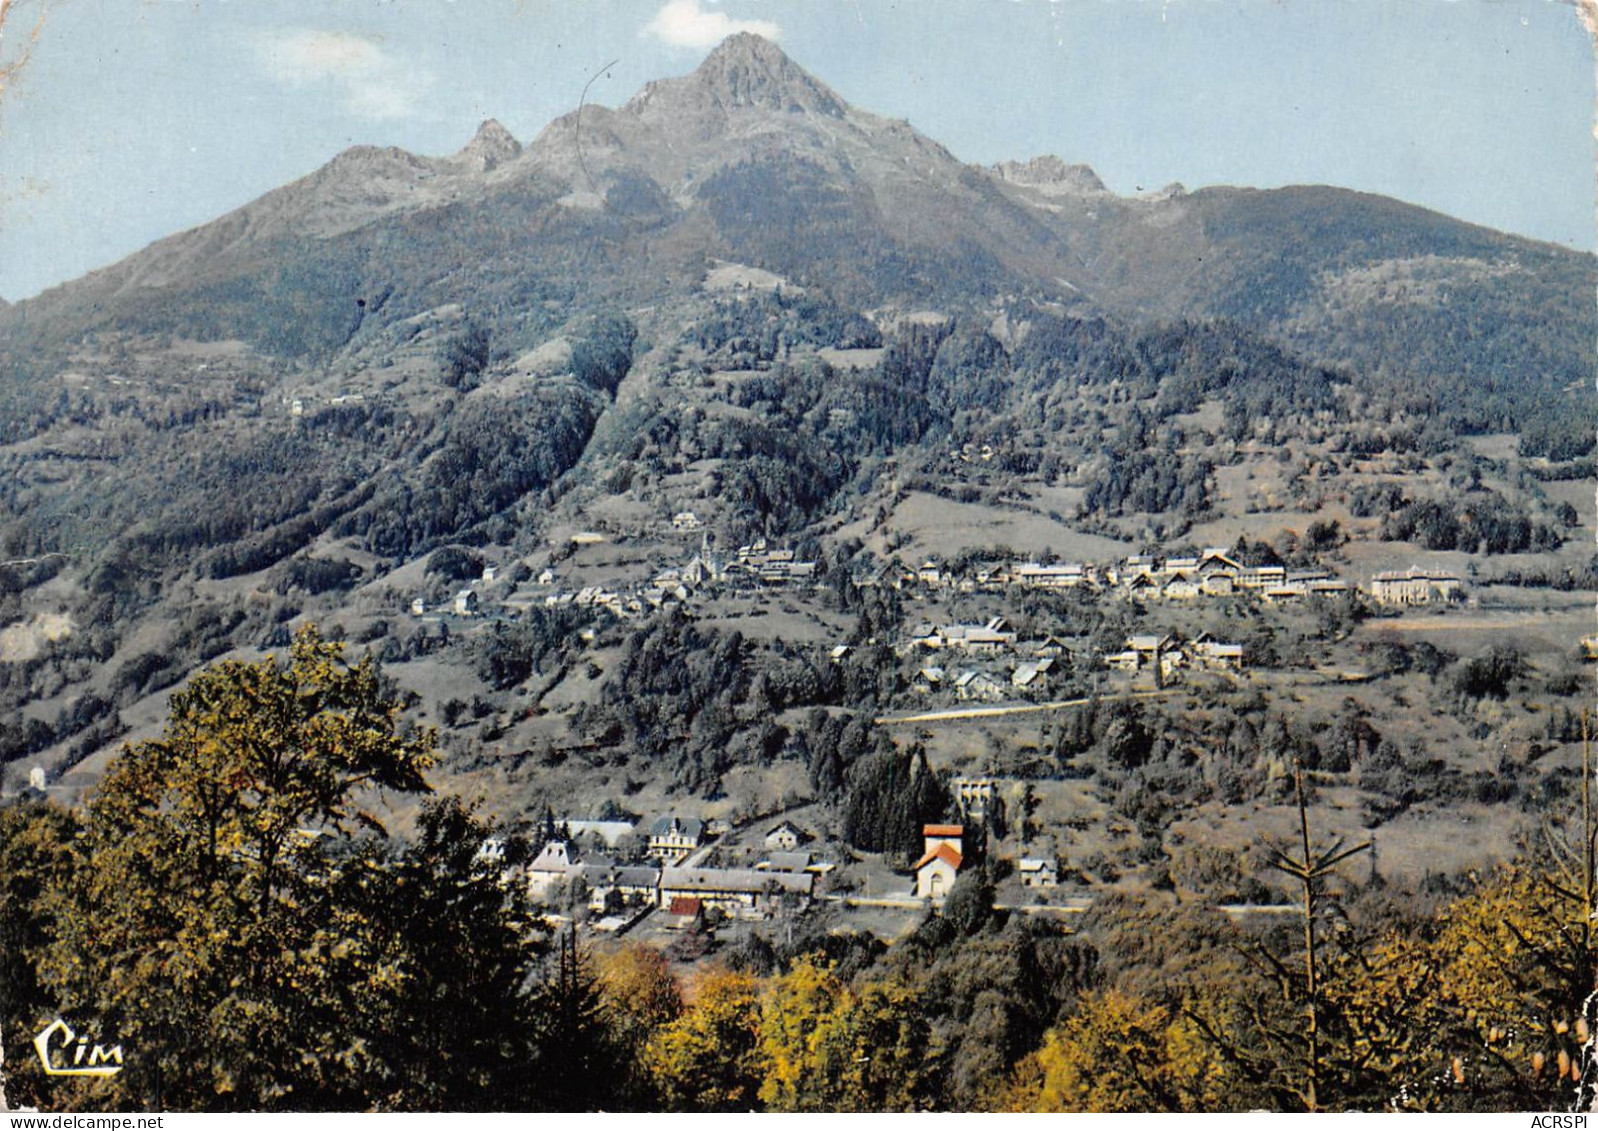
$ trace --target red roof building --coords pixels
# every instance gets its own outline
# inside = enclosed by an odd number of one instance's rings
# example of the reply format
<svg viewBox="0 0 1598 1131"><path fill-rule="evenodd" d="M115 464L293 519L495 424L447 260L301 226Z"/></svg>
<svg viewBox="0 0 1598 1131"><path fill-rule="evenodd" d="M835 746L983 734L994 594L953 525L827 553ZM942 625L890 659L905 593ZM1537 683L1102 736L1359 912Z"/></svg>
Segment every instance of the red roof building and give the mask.
<svg viewBox="0 0 1598 1131"><path fill-rule="evenodd" d="M668 907L668 927L675 929L685 929L691 927L701 919L703 912L703 902L700 898L686 897L673 897Z"/></svg>
<svg viewBox="0 0 1598 1131"><path fill-rule="evenodd" d="M917 897L939 901L946 896L963 864L963 826L927 824L923 829L925 850L923 857L914 866L916 881L915 893Z"/></svg>

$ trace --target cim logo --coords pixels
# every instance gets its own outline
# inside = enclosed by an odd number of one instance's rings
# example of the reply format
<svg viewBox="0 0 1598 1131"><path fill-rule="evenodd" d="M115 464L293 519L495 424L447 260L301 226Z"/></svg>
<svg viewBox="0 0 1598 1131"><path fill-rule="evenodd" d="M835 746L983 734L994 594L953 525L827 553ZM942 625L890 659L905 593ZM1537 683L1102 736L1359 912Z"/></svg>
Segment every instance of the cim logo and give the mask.
<svg viewBox="0 0 1598 1131"><path fill-rule="evenodd" d="M123 1070L123 1050L119 1044L107 1048L97 1043L90 1047L88 1035L77 1034L62 1018L58 1018L34 1038L33 1043L45 1073L52 1076L110 1077Z"/></svg>

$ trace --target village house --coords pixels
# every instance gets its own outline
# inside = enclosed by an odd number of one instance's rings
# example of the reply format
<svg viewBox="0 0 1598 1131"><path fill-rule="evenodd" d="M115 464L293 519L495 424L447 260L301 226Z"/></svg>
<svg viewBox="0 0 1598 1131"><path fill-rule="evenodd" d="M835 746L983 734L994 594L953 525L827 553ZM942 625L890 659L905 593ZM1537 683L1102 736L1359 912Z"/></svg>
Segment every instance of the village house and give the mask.
<svg viewBox="0 0 1598 1131"><path fill-rule="evenodd" d="M757 568L757 576L763 583L780 584L792 581L808 580L815 575L817 567L815 562L789 560L778 562L770 562Z"/></svg>
<svg viewBox="0 0 1598 1131"><path fill-rule="evenodd" d="M739 547L735 555L738 564L753 568L770 565L779 565L791 562L794 558L793 550L771 549L763 538L751 544Z"/></svg>
<svg viewBox="0 0 1598 1131"><path fill-rule="evenodd" d="M611 888L611 879L617 867L616 862L604 856L584 856L570 867L566 874L567 883L576 885L588 893L589 904L602 909Z"/></svg>
<svg viewBox="0 0 1598 1131"><path fill-rule="evenodd" d="M954 682L956 695L960 700L999 701L1004 697L1003 687L992 677L986 673L967 670L957 676Z"/></svg>
<svg viewBox="0 0 1598 1131"><path fill-rule="evenodd" d="M411 601L410 609L413 616L422 617L426 612L426 603L424 598L418 597Z"/></svg>
<svg viewBox="0 0 1598 1131"><path fill-rule="evenodd" d="M1285 584L1303 588L1307 591L1312 584L1331 580L1331 575L1329 571L1322 569L1311 569L1289 571L1285 577Z"/></svg>
<svg viewBox="0 0 1598 1131"><path fill-rule="evenodd" d="M692 897L678 897L671 900L666 909L666 917L665 927L670 930L690 930L700 928L703 924L704 903L701 899Z"/></svg>
<svg viewBox="0 0 1598 1131"><path fill-rule="evenodd" d="M479 611L480 605L478 596L475 591L468 589L457 593L454 599L454 610L457 615L467 616L474 615Z"/></svg>
<svg viewBox="0 0 1598 1131"><path fill-rule="evenodd" d="M580 880L589 889L589 906L596 910L602 910L617 897L626 905L655 907L658 900L660 869L652 866L637 865L619 866L613 862L598 857L574 866L567 874L567 880Z"/></svg>
<svg viewBox="0 0 1598 1131"><path fill-rule="evenodd" d="M1256 567L1243 569L1237 574L1237 588L1255 590L1264 589L1284 584L1286 579L1286 568L1280 565L1264 565Z"/></svg>
<svg viewBox="0 0 1598 1131"><path fill-rule="evenodd" d="M886 578L886 583L898 590L915 584L918 576L917 571L901 562L895 560L890 564Z"/></svg>
<svg viewBox="0 0 1598 1131"><path fill-rule="evenodd" d="M637 597L627 602L629 612L642 613L645 606L656 610L671 602L685 602L690 595L686 587L679 584L671 587L652 586L641 591Z"/></svg>
<svg viewBox="0 0 1598 1131"><path fill-rule="evenodd" d="M686 586L698 588L720 579L722 574L715 562L700 555L695 555L679 572L680 582Z"/></svg>
<svg viewBox="0 0 1598 1131"><path fill-rule="evenodd" d="M928 825L923 827L924 853L914 866L916 897L941 902L952 888L963 863L963 825Z"/></svg>
<svg viewBox="0 0 1598 1131"><path fill-rule="evenodd" d="M1208 547L1202 551L1199 561L1199 573L1206 575L1216 572L1226 572L1235 577L1242 571L1243 566L1230 556L1229 552L1223 547Z"/></svg>
<svg viewBox="0 0 1598 1131"><path fill-rule="evenodd" d="M1039 642L1033 650L1033 654L1038 657L1062 657L1068 652L1067 642L1058 636L1050 635Z"/></svg>
<svg viewBox="0 0 1598 1131"><path fill-rule="evenodd" d="M1038 691L1047 690L1055 665L1054 657L1045 657L1036 661L1018 665L1012 674L1011 681L1016 688L1026 691Z"/></svg>
<svg viewBox="0 0 1598 1131"><path fill-rule="evenodd" d="M1038 589L1069 589L1092 584L1094 578L1088 567L1075 563L1042 565L1032 561L1015 567L1011 572L1015 583L1023 587Z"/></svg>
<svg viewBox="0 0 1598 1131"><path fill-rule="evenodd" d="M664 865L675 865L704 843L706 838L704 823L696 818L679 818L675 816L666 816L658 819L650 829L647 854L659 858Z"/></svg>
<svg viewBox="0 0 1598 1131"><path fill-rule="evenodd" d="M940 631L942 646L961 649L969 653L994 653L1013 647L1018 637L1004 617L994 617L982 625L959 624L945 626Z"/></svg>
<svg viewBox="0 0 1598 1131"><path fill-rule="evenodd" d="M1311 597L1335 596L1348 591L1347 582L1332 577L1326 570L1308 570L1285 573L1281 581L1267 586L1260 590L1260 597L1267 603L1292 602Z"/></svg>
<svg viewBox="0 0 1598 1131"><path fill-rule="evenodd" d="M1017 864L1017 872L1025 888L1055 888L1058 884L1057 864L1053 859L1030 858L1022 858Z"/></svg>
<svg viewBox="0 0 1598 1131"><path fill-rule="evenodd" d="M1201 583L1194 572L1180 572L1170 576L1159 591L1163 598L1169 600L1194 600L1201 594Z"/></svg>
<svg viewBox="0 0 1598 1131"><path fill-rule="evenodd" d="M1202 633L1189 646L1188 650L1191 659L1195 665L1212 670L1242 671L1244 666L1244 646L1240 644L1223 642L1214 639L1207 633Z"/></svg>
<svg viewBox="0 0 1598 1131"><path fill-rule="evenodd" d="M1156 578L1153 572L1142 572L1131 575L1126 581L1123 592L1124 597L1129 600L1140 599L1146 600L1159 597L1162 591L1162 585Z"/></svg>
<svg viewBox="0 0 1598 1131"><path fill-rule="evenodd" d="M1143 657L1137 652L1131 649L1127 649L1119 652L1108 654L1104 657L1106 665L1112 670L1135 675L1140 669Z"/></svg>
<svg viewBox="0 0 1598 1131"><path fill-rule="evenodd" d="M798 561L792 549L771 549L763 539L737 549L734 562L727 568L729 573L736 572L751 576L764 583L777 584L808 579L814 576L817 567L815 562Z"/></svg>
<svg viewBox="0 0 1598 1131"><path fill-rule="evenodd" d="M1154 555L1139 554L1130 556L1125 560L1118 572L1118 580L1128 582L1136 577L1152 575L1158 568L1160 562Z"/></svg>
<svg viewBox="0 0 1598 1131"><path fill-rule="evenodd" d="M625 905L655 907L658 901L660 869L652 866L620 866L611 861L596 858L574 866L567 874L568 881L580 880L589 890L589 906L595 910L603 910L618 898Z"/></svg>
<svg viewBox="0 0 1598 1131"><path fill-rule="evenodd" d="M1171 650L1171 638L1163 635L1138 635L1126 638L1124 651L1105 656L1105 663L1113 669L1133 674L1158 664L1163 672L1171 670L1169 657L1177 654Z"/></svg>
<svg viewBox="0 0 1598 1131"><path fill-rule="evenodd" d="M978 821L982 820L994 804L997 794L998 780L992 777L957 777L950 781L950 787L962 816L969 820Z"/></svg>
<svg viewBox="0 0 1598 1131"><path fill-rule="evenodd" d="M661 872L658 868L645 865L622 866L614 869L607 882L626 899L643 899L654 903L659 887Z"/></svg>
<svg viewBox="0 0 1598 1131"><path fill-rule="evenodd" d="M1211 666L1227 670L1242 671L1245 663L1245 650L1242 644L1217 642L1208 649L1207 658Z"/></svg>
<svg viewBox="0 0 1598 1131"><path fill-rule="evenodd" d="M780 904L785 897L807 904L813 892L815 878L812 874L739 869L665 867L661 872L659 906L668 908L674 899L700 899L703 904L739 917L762 917Z"/></svg>
<svg viewBox="0 0 1598 1131"><path fill-rule="evenodd" d="M671 522L673 529L680 532L695 532L701 529L702 524L694 511L682 511L673 515Z"/></svg>
<svg viewBox="0 0 1598 1131"><path fill-rule="evenodd" d="M806 832L790 821L784 820L770 830L764 838L764 846L769 851L793 852L811 838Z"/></svg>
<svg viewBox="0 0 1598 1131"><path fill-rule="evenodd" d="M986 590L999 589L1011 583L1012 579L1012 574L1009 566L1003 563L985 563L977 567L974 572L973 577L976 586Z"/></svg>
<svg viewBox="0 0 1598 1131"><path fill-rule="evenodd" d="M598 585L580 590L574 599L573 603L581 607L608 608L613 610L621 605L619 595L608 591Z"/></svg>
<svg viewBox="0 0 1598 1131"><path fill-rule="evenodd" d="M789 873L804 873L810 869L812 862L812 854L804 851L797 852L773 852L768 854L766 859L756 864L756 871L769 871Z"/></svg>
<svg viewBox="0 0 1598 1131"><path fill-rule="evenodd" d="M546 843L538 855L528 866L526 870L529 896L536 901L546 900L566 882L576 866L576 861L566 842L553 840Z"/></svg>
<svg viewBox="0 0 1598 1131"><path fill-rule="evenodd" d="M1128 637L1125 643L1128 650L1134 651L1144 658L1144 664L1150 663L1170 647L1172 642L1170 637L1166 635L1156 635L1145 634Z"/></svg>
<svg viewBox="0 0 1598 1131"><path fill-rule="evenodd" d="M928 666L919 669L912 683L912 690L921 695L930 695L942 689L945 681L945 669L939 666Z"/></svg>

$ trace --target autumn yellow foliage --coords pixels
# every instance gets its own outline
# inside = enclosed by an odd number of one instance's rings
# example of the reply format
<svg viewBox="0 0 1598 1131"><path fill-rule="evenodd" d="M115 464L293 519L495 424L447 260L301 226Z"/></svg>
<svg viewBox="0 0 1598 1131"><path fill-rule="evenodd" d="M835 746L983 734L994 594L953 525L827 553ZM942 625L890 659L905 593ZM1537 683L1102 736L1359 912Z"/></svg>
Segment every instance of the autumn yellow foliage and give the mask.
<svg viewBox="0 0 1598 1131"><path fill-rule="evenodd" d="M1011 1085L1002 1098L1002 1106L1009 1111L1084 1112L1216 1111L1230 1109L1238 1098L1228 1089L1231 1082L1222 1055L1184 1012L1112 989L1087 997L1065 1023L1049 1032L1042 1047L1019 1065Z"/></svg>

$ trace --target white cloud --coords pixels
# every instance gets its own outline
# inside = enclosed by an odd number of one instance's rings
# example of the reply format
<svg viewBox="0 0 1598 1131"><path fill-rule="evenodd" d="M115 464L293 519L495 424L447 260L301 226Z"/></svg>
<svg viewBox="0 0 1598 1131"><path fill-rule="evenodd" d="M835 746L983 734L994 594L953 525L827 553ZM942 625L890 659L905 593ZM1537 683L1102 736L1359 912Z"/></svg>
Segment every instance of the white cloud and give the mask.
<svg viewBox="0 0 1598 1131"><path fill-rule="evenodd" d="M300 30L273 34L256 42L257 58L266 75L287 86L298 87L327 84L342 91L346 108L359 116L376 119L404 118L413 114L434 80L426 70L407 67L386 53L379 42L344 32Z"/></svg>
<svg viewBox="0 0 1598 1131"><path fill-rule="evenodd" d="M295 31L276 35L262 42L263 61L272 77L288 83L300 84L330 77L349 81L372 75L383 68L385 59L381 46L371 41L348 33L317 31Z"/></svg>
<svg viewBox="0 0 1598 1131"><path fill-rule="evenodd" d="M668 0L644 30L671 45L699 49L713 47L727 37L740 32L750 32L772 40L780 35L780 27L771 21L733 19L724 12L704 9L699 0Z"/></svg>

